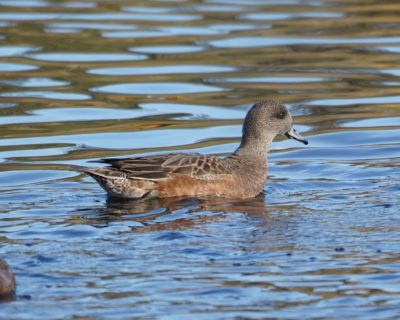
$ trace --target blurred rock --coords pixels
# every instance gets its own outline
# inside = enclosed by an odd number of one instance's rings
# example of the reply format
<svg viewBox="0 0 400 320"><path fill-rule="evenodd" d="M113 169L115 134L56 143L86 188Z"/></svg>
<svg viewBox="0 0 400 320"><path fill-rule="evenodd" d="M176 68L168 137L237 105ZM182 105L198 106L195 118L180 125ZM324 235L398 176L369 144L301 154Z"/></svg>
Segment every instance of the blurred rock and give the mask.
<svg viewBox="0 0 400 320"><path fill-rule="evenodd" d="M0 259L0 301L9 300L15 299L16 284L14 276L11 269L7 263L4 260Z"/></svg>

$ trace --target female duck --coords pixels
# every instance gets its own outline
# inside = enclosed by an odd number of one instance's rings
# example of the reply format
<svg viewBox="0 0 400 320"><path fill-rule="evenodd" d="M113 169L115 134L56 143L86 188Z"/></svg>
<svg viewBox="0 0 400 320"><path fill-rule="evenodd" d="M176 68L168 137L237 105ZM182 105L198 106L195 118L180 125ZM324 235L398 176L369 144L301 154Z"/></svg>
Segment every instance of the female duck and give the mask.
<svg viewBox="0 0 400 320"><path fill-rule="evenodd" d="M266 100L253 105L245 117L241 142L238 148L231 154L223 158L195 153L182 153L133 158L111 159L104 159L100 161L112 165L108 167L88 168L84 171L94 178L107 192L110 197L137 199L147 196L156 197L188 196L197 197L212 195L235 198L251 198L262 192L267 179L267 155L273 139L278 135L285 135L308 145L308 142L292 128L292 118L286 106L275 100Z"/></svg>

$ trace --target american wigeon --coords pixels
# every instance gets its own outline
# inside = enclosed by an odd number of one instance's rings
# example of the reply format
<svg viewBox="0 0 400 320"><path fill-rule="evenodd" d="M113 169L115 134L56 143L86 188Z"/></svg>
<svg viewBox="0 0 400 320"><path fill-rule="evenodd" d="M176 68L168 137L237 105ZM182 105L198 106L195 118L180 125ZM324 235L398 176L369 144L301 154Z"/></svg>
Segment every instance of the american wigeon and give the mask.
<svg viewBox="0 0 400 320"><path fill-rule="evenodd" d="M273 139L278 135L284 135L308 145L308 143L292 126L292 118L285 105L275 100L264 100L252 106L245 117L241 142L238 148L231 154L223 158L195 153L177 153L134 158L120 158L102 159L101 162L112 165L108 167L85 168L85 172L94 178L107 192L110 197L136 199L146 197L161 197L184 196L198 197L212 195L235 198L249 198L254 197L262 191L267 178L267 155Z"/></svg>

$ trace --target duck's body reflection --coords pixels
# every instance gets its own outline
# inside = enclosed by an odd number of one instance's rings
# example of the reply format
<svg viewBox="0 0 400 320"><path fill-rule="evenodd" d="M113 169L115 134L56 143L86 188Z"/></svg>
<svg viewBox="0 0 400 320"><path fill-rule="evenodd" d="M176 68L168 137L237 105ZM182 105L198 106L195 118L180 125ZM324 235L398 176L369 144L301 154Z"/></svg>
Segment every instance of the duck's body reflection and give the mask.
<svg viewBox="0 0 400 320"><path fill-rule="evenodd" d="M267 213L267 209L265 203L265 198L264 194L261 194L254 198L245 200L239 199L231 199L216 197L190 198L186 197L158 198L153 198L134 200L125 200L110 198L107 199L106 207L109 213L130 214L137 214L146 212L150 212L164 207L164 213L170 213L185 207L192 207L192 210L197 209L202 211L206 210L213 211L227 212L234 211L234 212L243 211L251 213Z"/></svg>
<svg viewBox="0 0 400 320"><path fill-rule="evenodd" d="M245 200L237 199L231 199L216 197L194 198L182 197L160 198L147 198L135 200L125 200L108 198L105 206L94 208L88 208L72 212L80 216L79 222L74 214L70 215L74 223L81 223L84 219L90 224L106 226L109 222L116 221L135 221L139 225L133 229L136 231L167 230L181 228L189 228L199 224L205 224L214 221L223 217L228 213L245 213L255 217L269 217L269 212L265 202L265 195L261 194L254 198Z"/></svg>

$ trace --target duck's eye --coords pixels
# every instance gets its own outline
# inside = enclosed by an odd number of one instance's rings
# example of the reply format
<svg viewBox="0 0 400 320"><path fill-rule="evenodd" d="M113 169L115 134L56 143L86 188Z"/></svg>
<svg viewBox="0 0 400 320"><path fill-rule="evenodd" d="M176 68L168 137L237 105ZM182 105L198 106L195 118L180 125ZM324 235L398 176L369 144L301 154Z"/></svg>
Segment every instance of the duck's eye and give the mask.
<svg viewBox="0 0 400 320"><path fill-rule="evenodd" d="M276 113L275 116L275 117L279 119L283 119L285 118L287 113L285 112L287 111L280 111Z"/></svg>

